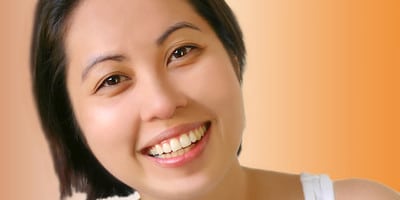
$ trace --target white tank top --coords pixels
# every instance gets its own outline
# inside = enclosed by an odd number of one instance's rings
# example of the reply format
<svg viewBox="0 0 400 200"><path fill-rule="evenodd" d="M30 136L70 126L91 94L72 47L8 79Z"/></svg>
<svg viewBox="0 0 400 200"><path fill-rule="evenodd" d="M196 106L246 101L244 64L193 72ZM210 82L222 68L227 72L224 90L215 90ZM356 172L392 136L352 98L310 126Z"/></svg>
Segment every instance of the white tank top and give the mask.
<svg viewBox="0 0 400 200"><path fill-rule="evenodd" d="M333 200L335 199L334 194L334 190L332 182L328 175L313 175L305 173L302 173L300 177L303 189L304 197L305 200Z"/></svg>

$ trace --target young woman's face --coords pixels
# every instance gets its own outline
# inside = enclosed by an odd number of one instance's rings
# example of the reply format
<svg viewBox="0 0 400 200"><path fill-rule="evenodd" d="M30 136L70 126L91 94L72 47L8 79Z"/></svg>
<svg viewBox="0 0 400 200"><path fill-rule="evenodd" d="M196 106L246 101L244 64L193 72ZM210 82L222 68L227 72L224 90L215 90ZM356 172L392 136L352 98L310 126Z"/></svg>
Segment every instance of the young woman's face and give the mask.
<svg viewBox="0 0 400 200"><path fill-rule="evenodd" d="M238 164L236 155L244 125L244 113L240 86L230 59L222 44L206 21L195 12L187 1L177 0L116 0L111 3L107 0L84 0L72 13L68 26L65 43L68 63L67 78L68 90L76 117L91 150L104 167L120 180L139 191L143 195L155 195L159 197L189 198L203 193L217 183L231 167Z"/></svg>

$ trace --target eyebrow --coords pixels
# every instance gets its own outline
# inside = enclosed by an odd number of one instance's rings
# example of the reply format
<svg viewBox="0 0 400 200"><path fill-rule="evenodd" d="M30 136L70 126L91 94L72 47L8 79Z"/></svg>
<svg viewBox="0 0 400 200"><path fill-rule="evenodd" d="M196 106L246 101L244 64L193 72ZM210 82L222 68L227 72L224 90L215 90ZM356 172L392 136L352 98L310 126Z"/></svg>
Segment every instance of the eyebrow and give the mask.
<svg viewBox="0 0 400 200"><path fill-rule="evenodd" d="M107 61L114 61L121 62L125 60L126 60L126 56L119 54L114 54L110 55L104 55L98 56L89 61L89 62L84 69L82 73L82 77L81 78L83 82L92 68L99 63ZM169 27L157 38L156 43L158 46L162 45L165 41L170 35L178 30L185 28L189 28L194 30L201 31L201 29L191 23L187 22L178 22Z"/></svg>
<svg viewBox="0 0 400 200"><path fill-rule="evenodd" d="M104 55L98 56L91 60L87 66L84 69L82 73L82 80L83 82L86 78L89 72L96 64L107 61L114 61L121 62L124 60L126 60L126 57L123 55L118 54L115 54L111 55Z"/></svg>
<svg viewBox="0 0 400 200"><path fill-rule="evenodd" d="M170 35L176 31L184 28L188 28L193 29L199 31L201 31L201 29L191 23L182 21L184 22L180 22L176 23L169 27L167 29L156 41L156 42L158 46L162 44Z"/></svg>

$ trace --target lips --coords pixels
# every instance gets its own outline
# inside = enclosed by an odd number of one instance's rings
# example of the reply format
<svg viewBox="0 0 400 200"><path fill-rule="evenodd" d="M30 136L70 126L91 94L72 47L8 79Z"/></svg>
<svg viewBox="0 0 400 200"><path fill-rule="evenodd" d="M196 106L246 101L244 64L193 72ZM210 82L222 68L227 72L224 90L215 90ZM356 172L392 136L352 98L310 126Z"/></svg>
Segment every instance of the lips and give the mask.
<svg viewBox="0 0 400 200"><path fill-rule="evenodd" d="M181 155L185 153L185 150L189 149L190 146L193 145L203 137L206 130L206 127L207 126L203 125L198 128L189 132L185 133L183 133L177 137L169 140L170 141L163 141L163 142L152 147L150 149L148 153L150 156L162 158L166 158L175 157Z"/></svg>
<svg viewBox="0 0 400 200"><path fill-rule="evenodd" d="M210 122L207 122L194 125L190 125L186 127L182 127L176 128L166 132L165 134L171 135L171 137L162 140L144 149L143 153L151 157L162 159L167 159L176 157L181 156L191 150L198 142L202 140L210 125Z"/></svg>

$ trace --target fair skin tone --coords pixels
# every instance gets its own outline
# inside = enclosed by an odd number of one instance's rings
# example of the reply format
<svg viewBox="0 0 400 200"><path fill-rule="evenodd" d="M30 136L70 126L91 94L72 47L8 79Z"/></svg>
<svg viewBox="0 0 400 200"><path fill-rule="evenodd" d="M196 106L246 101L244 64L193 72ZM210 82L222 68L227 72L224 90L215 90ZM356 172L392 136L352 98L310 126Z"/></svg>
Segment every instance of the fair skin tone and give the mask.
<svg viewBox="0 0 400 200"><path fill-rule="evenodd" d="M85 0L73 12L69 21L65 42L68 63L67 84L75 115L89 146L102 165L120 180L139 191L144 200L160 199L301 199L303 194L298 176L250 169L240 166L236 155L241 139L244 126L244 112L240 86L230 58L220 41L211 28L185 1L179 0L158 1L116 0L111 4L105 0ZM179 155L168 153L163 149L165 157L154 155L153 148L158 153L157 145L171 144L173 139L179 139L183 135L198 130L204 134L181 151ZM347 199L347 195L360 189L355 182L344 181L336 183L337 194L340 199ZM355 186L350 190L346 183Z"/></svg>

